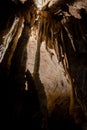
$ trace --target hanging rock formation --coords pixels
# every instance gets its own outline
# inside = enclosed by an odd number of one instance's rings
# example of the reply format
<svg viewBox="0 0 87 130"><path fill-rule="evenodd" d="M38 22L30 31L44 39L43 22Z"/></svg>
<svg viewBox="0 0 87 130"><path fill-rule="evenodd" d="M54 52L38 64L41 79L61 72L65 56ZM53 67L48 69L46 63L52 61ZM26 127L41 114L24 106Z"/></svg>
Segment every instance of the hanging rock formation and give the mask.
<svg viewBox="0 0 87 130"><path fill-rule="evenodd" d="M86 129L87 123L87 106L86 102L87 98L86 78L87 60L86 62L87 50L87 28L86 21L87 17L86 8L87 6L85 5L84 7L83 1L77 1L76 4L77 5L80 7L78 9L77 7L76 13L73 14L71 10L69 9L72 8L68 5L71 3L67 2L66 4L61 3L61 6L59 1L53 1L53 3L49 2L45 5L39 13L40 17L40 27L42 31L40 31L41 41L44 41L45 39L47 49L51 56L53 54L48 50L53 49L54 49L57 56L59 62L61 62L64 68L66 75L68 75L69 80L70 80L72 88L70 96L70 113L74 119L77 124L81 125L82 129ZM79 17L77 17L77 10L78 12ZM73 4L72 3L73 9L75 5ZM87 3L84 0L85 4ZM82 6L79 5L80 3Z"/></svg>

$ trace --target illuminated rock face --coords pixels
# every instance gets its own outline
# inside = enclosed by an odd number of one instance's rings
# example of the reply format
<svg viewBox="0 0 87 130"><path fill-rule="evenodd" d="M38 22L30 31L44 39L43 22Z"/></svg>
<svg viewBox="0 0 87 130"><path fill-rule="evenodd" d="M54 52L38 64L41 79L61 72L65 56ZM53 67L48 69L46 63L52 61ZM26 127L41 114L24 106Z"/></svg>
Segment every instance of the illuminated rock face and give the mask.
<svg viewBox="0 0 87 130"><path fill-rule="evenodd" d="M41 48L40 51L40 64L39 73L41 82L43 83L45 95L46 97L46 101L45 105L47 108L48 112L48 116L53 118L58 124L58 121L66 121L67 123L72 119L69 119L70 117L69 109L70 105L70 100L74 100L73 99L73 97L71 98L71 92L72 90L70 82L68 77L64 70L62 65L61 63L59 64L54 50L52 49L49 50L53 53L52 57L47 51L45 47L45 42L42 42ZM37 42L37 37L35 36L33 30L27 46L27 69L30 70L31 74L33 75L35 59L36 50ZM79 121L81 121L77 119L79 119L83 120L81 116L80 118L79 114L77 117L74 117ZM41 98L42 104L44 101L44 96L42 96L42 100ZM80 115L82 116L83 111L79 111L81 112ZM70 129L72 125L73 124L68 124L71 125L70 127ZM78 113L78 111L76 112L75 110L75 113ZM76 104L77 105L73 107L75 107L78 105ZM85 127L87 126L85 125L84 125ZM75 115L74 112L73 114ZM39 91L41 91L40 89ZM73 105L75 105L74 103ZM75 125L74 123L73 125ZM80 125L82 125L81 123ZM73 127L74 129L74 126Z"/></svg>
<svg viewBox="0 0 87 130"><path fill-rule="evenodd" d="M71 87L69 82L68 81L67 74L66 77L63 68L61 64L58 64L57 58L55 53L54 50L50 50L53 52L53 56L51 57L49 53L47 51L45 47L45 42L43 42L41 46L40 55L40 64L39 73L40 79L45 89L41 90L41 86L39 90L41 94L41 98L42 106L45 106L45 112L47 108L49 118L53 116L56 121L56 119L58 120L67 119L67 118L69 115L69 109L70 91ZM27 48L27 68L31 73L33 75L34 66L36 50L37 42L36 36L35 38L34 35L32 35L29 40L29 42ZM36 82L37 84L37 81ZM43 110L43 107L42 108ZM44 114L45 116L45 113Z"/></svg>
<svg viewBox="0 0 87 130"><path fill-rule="evenodd" d="M68 82L68 78L66 74L66 77L62 66L61 63L59 64L54 50L52 49L51 51L53 54L52 58L49 53L49 51L48 53L45 47L45 42L42 42L41 48L40 51L40 66L39 71L41 82L43 83L45 92L46 93L47 101L47 106L49 114L51 114L54 109L56 108L57 111L56 105L57 107L61 107L60 106L60 104L64 103L65 102L64 106L61 106L62 109L64 111L65 108L65 112L63 113L58 112L60 111L59 108L58 109L57 114L56 112L57 116L59 113L60 117L65 115L68 113L69 102L70 92L71 86L70 88L70 83ZM28 58L27 63L27 70L28 68L33 75L34 64L35 58L36 48L37 44L36 46L37 40L33 33L32 36L30 38L29 43L27 47Z"/></svg>

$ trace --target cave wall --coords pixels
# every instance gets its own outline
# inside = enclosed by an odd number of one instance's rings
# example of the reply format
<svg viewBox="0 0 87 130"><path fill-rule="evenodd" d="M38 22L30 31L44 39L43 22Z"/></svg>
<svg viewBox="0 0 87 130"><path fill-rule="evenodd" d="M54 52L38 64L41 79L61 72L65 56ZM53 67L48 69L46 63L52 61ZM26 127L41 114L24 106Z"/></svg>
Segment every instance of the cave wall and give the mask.
<svg viewBox="0 0 87 130"><path fill-rule="evenodd" d="M86 101L87 97L87 93L84 93L87 91L86 84L86 72L87 64L86 60L87 54L87 28L86 21L87 17L86 6L87 5L85 1L85 6L82 0L75 3L71 5L68 3L60 6L60 2L59 4L58 1L52 1L54 3L49 2L45 5L43 6L41 11L39 12L40 18L40 22L39 27L40 25L41 30L39 34L39 40L47 42L46 43L46 47L47 51L48 51L52 57L53 53L49 50L51 49L54 49L56 53L58 60L58 62L62 63L66 74L68 74L70 81L71 79L71 83L72 89L70 95L70 113L74 119L77 124L80 124L83 129L87 129L83 127L86 126L87 120L86 112L87 110L87 106ZM73 14L73 10L70 10L71 7L69 6L73 6L73 9L76 8L75 12ZM74 4L77 4L76 7ZM77 14L78 12L78 16L77 18ZM84 80L84 84L83 86L83 82ZM83 76L84 74L85 76L85 77Z"/></svg>
<svg viewBox="0 0 87 130"><path fill-rule="evenodd" d="M53 15L53 10L55 6L51 9L51 2L49 7L45 6L45 11L43 7L41 12L38 14L42 16L42 20L40 25L42 30L40 30L39 34L39 41L37 38L37 45L39 42L39 52L37 56L39 55L39 60L37 66L37 73L35 76L33 72L36 64L34 58L33 68L29 65L31 71L32 75L31 75L28 67L28 71L26 71L27 53L27 49L28 41L30 36L31 28L33 25L35 18L34 12L37 8L34 6L29 6L32 5L32 1L25 2L17 1L12 1L8 0L5 5L4 3L5 1L2 2L0 6L0 19L1 17L0 25L1 45L3 41L2 37L9 33L10 29L12 34L14 32L13 38L8 45L8 49L7 49L0 65L0 79L1 79L0 83L3 89L8 90L6 91L2 91L4 96L7 91L8 91L8 102L9 106L8 107L9 111L8 113L9 117L9 121L10 121L14 124L18 125L22 127L27 123L33 128L44 129L48 129L44 123L47 123L47 117L48 116L44 115L48 108L49 115L54 114L52 115L56 117L66 118L66 114L69 114L70 96L69 90L71 85L67 80L64 71L64 69L69 71L72 80L74 77L76 87L75 89L77 101L80 107L79 107L81 111L76 111L79 109L72 109L72 107L75 107L75 104L71 105L72 112L73 116L75 115L74 119L79 123L79 117L81 125L86 125L86 121L87 119L83 120L85 118L82 116L87 114L87 106L86 101L87 97L87 93L83 94L85 89L85 93L87 89L86 87L87 69L86 55L87 51L87 34L86 27L87 29L86 20L87 16L86 14L86 10L82 8L78 9L80 17L73 17L76 15L71 11L72 17L70 17L70 13L67 18L66 11L65 9L65 14L59 15L57 19L57 14ZM60 45L63 49L60 56L60 61L58 58L59 55L57 55L59 50L54 50L57 49L54 45L55 37L60 40ZM74 43L75 45L75 38L77 38L77 52L76 54L71 43L72 37L70 40L70 36L67 36L67 33L72 34ZM44 97L45 100L38 98L36 89L34 88L39 86L41 90L41 86L43 91L42 99ZM16 25L16 30L11 30L11 26L14 22L14 17L18 17L18 22ZM68 93L68 100L66 96L63 101L62 97L63 95L61 88L65 86L67 90L63 94ZM30 87L31 90L25 92L25 84L27 81L28 88ZM45 58L40 51L40 47L44 48L41 51L45 53ZM66 61L65 52L67 57L69 66L66 65ZM62 107L63 113L61 114L58 112L61 111L60 105ZM56 31L56 27L58 29L58 35L54 34ZM60 75L64 76L64 79L60 79L59 76ZM59 8L63 13L65 5L63 8ZM52 16L46 11L50 10L52 14ZM76 37L73 31L73 29L76 29ZM31 120L34 115L34 113L38 115ZM62 29L62 38L59 34ZM77 114L81 112L82 113L81 117ZM68 27L68 33L67 31L64 27ZM80 46L78 45L84 43L84 45ZM46 45L46 48L43 47L43 44ZM42 43L45 39L46 43ZM63 64L62 68L59 64ZM59 102L61 96L62 101ZM36 103L34 105L33 98ZM65 43L61 44L61 41ZM22 121L23 125L20 125ZM54 30L51 30L51 26L52 28ZM57 69L52 69L52 67ZM58 71L60 67L60 72ZM32 76L33 74L34 82ZM79 81L80 83L82 85L79 85ZM71 100L74 98L72 96ZM67 110L64 108L67 107ZM69 22L71 23L69 26ZM70 27L72 24L72 28ZM64 46L65 44L65 48L63 48ZM40 56L42 57L40 60ZM43 71L43 67L45 68ZM78 86L80 86L79 88L78 90ZM65 17L62 16L66 15ZM49 75L54 74L51 76ZM53 87L50 89L48 88ZM46 19L44 19L47 18L47 22ZM46 103L43 102L46 101ZM63 112L66 111L66 113ZM29 120L26 119L29 118ZM38 118L38 120L35 119ZM56 9L55 12L56 14ZM48 40L47 38L48 35ZM57 65L58 62L58 67ZM30 106L31 103L31 108ZM40 109L43 108L45 109Z"/></svg>
<svg viewBox="0 0 87 130"><path fill-rule="evenodd" d="M24 4L19 1L6 1L6 2L5 6L3 0L0 6L1 8L0 16L1 18L0 24L1 42L0 47L3 46L6 48L7 45L7 48L4 52L3 47L1 51L5 53L0 63L0 78L1 92L3 95L3 97L6 96L5 100L2 102L5 102L4 106L6 109L6 114L4 118L6 117L6 119L8 122L8 128L13 128L11 127L18 128L25 128L25 129L29 128L33 129L38 128L36 129L41 129L41 115L39 106L39 102L37 94L35 87L35 84L31 75L29 71L26 70L26 62L27 58L26 45L27 45L30 34L31 26L32 28L35 19L36 9L36 5L35 7L34 1L28 1L25 3ZM25 88L25 82L27 83L27 87L30 89L26 91ZM4 39L3 41L3 36L5 37L6 41ZM6 8L3 7L6 6ZM5 13L3 11L4 9ZM3 15L3 19L2 17Z"/></svg>

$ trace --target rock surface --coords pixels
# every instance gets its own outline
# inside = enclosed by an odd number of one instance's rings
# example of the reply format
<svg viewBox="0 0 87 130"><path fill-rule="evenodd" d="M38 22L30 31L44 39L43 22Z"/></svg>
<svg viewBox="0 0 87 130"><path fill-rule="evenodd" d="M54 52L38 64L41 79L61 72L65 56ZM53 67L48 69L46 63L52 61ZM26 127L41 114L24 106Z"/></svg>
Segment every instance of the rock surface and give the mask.
<svg viewBox="0 0 87 130"><path fill-rule="evenodd" d="M47 104L48 112L50 113L56 108L54 107L58 107L58 111L57 109L58 115L60 115L64 116L68 110L69 104L70 89L71 89L67 76L68 75L65 75L62 65L58 63L56 55L54 51L55 50L51 50L51 51L53 54L52 58L49 53L49 51L48 53L45 47L45 42L42 42L40 53L41 54L40 61L40 67L39 71L41 82L43 83L47 98ZM30 38L29 41L27 48L28 57L26 58L28 59L27 62L27 70L28 68L33 75L34 64L36 48L37 41L36 36L35 37L33 30ZM62 112L62 109L64 113L60 113L61 110Z"/></svg>

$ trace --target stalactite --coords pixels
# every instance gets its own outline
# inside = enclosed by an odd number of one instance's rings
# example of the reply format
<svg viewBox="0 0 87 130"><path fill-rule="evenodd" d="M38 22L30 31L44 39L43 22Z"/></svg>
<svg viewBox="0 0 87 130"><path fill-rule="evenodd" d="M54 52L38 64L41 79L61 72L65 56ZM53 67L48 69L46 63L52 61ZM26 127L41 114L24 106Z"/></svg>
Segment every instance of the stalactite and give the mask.
<svg viewBox="0 0 87 130"><path fill-rule="evenodd" d="M22 16L19 20L18 27L16 34L12 42L13 42L12 46L11 47L10 53L7 63L8 68L10 68L11 62L11 60L13 56L15 50L19 39L21 35L23 28L23 24L24 18Z"/></svg>
<svg viewBox="0 0 87 130"><path fill-rule="evenodd" d="M41 34L42 30L42 23L39 23L39 24L38 28L39 26L38 32L38 37L37 44L37 48L35 57L34 70L33 74L34 78L39 74L39 70L40 62L40 50L42 39L42 32Z"/></svg>
<svg viewBox="0 0 87 130"><path fill-rule="evenodd" d="M43 19L40 19L40 21L38 25L39 29L38 27L38 35L37 44L37 48L35 56L35 61L34 65L33 78L35 82L36 88L37 91L40 104L41 116L42 117L41 122L41 128L47 130L48 130L48 114L47 110L48 112L47 107L47 102L46 95L43 84L41 82L39 74L40 60L40 49L43 38L42 37L44 32L43 28L44 30L43 23ZM43 98L43 102L42 100Z"/></svg>
<svg viewBox="0 0 87 130"><path fill-rule="evenodd" d="M72 37L71 31L68 25L68 28L67 25L64 25L69 23L66 22L65 24L63 22L63 27L64 27L70 40L70 42L74 51L76 51L76 46L75 48L74 42L73 35ZM67 18L63 18L66 19L64 21L68 21Z"/></svg>
<svg viewBox="0 0 87 130"><path fill-rule="evenodd" d="M1 43L5 46L1 57L0 61L1 63L3 59L7 49L9 45L14 37L15 33L16 33L19 20L19 18L15 17L15 18L11 27L8 33L4 36L3 37L3 43Z"/></svg>
<svg viewBox="0 0 87 130"><path fill-rule="evenodd" d="M5 54L3 61L2 62L4 63L2 63L4 67L5 65L5 68L10 69L11 64L11 60L13 56L15 50L20 36L21 36L22 30L23 29L22 26L23 22L23 18L21 17L20 19L19 17L19 21L17 27L16 32L10 44L9 45L9 46L6 53Z"/></svg>
<svg viewBox="0 0 87 130"><path fill-rule="evenodd" d="M63 66L65 70L66 74L67 73L67 69L69 69L69 64L67 58L66 49L65 45L64 41L65 43L64 38L66 38L63 33L63 30L61 30L61 40L63 52Z"/></svg>

